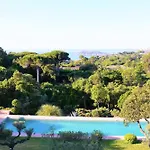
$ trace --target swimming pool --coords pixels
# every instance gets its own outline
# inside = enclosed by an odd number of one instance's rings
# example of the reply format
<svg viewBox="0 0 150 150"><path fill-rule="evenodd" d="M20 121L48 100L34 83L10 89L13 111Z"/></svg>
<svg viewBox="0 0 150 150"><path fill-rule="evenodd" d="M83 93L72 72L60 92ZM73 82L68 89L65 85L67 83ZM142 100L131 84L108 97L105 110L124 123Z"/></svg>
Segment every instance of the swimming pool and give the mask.
<svg viewBox="0 0 150 150"><path fill-rule="evenodd" d="M34 132L40 134L45 134L49 133L51 128L53 128L55 133L57 134L60 131L80 131L88 133L90 133L94 130L99 130L106 136L123 136L128 133L131 133L136 135L137 136L143 136L140 131L137 124L135 123L131 123L127 126L124 125L123 121L119 120L107 119L109 120L104 119L98 120L100 119L95 120L86 118L82 119L83 118L78 119L75 117L77 119L68 119L70 118L65 119L65 116L63 120L62 117L60 120L59 118L53 119L43 119L45 118L39 119L35 118L33 119L29 118L25 119L27 128L34 128ZM6 120L5 118L6 128L11 129L15 132L17 132L16 131L12 124L17 119L11 118L7 118ZM142 122L142 127L145 128L146 123L144 122Z"/></svg>

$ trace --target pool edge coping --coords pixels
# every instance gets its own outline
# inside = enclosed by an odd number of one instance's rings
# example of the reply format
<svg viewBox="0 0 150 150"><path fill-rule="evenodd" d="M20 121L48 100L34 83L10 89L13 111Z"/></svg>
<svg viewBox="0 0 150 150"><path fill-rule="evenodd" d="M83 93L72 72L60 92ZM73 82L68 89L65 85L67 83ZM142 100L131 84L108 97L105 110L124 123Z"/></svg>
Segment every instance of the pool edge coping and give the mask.
<svg viewBox="0 0 150 150"><path fill-rule="evenodd" d="M123 118L115 117L107 117L109 118L105 117L106 118L102 117L72 117L68 116L64 117L64 116L59 117L53 116L38 116L26 115L28 116L22 115L6 115L4 116L0 116L0 119L4 120L3 121L8 118L12 119L16 119L23 118L26 120L31 120L29 119L38 120L36 119L45 120L70 120L81 121L79 120L86 121L114 121L112 122L121 121L121 123L124 119ZM125 137L123 136L104 136L103 140L104 139L109 139L107 140L116 139L122 139ZM38 133L35 133L31 136L34 137L43 137L42 134ZM141 139L145 139L145 137L143 136L138 136L136 137L140 140ZM143 122L145 122L145 120L143 119L139 120ZM25 134L20 135L24 137L27 135ZM15 136L16 134L17 133L12 134Z"/></svg>
<svg viewBox="0 0 150 150"><path fill-rule="evenodd" d="M7 115L3 116L3 119L11 118L12 119L18 119L23 118L29 120L31 119L36 120L36 119L43 120L71 120L71 121L73 120L78 121L82 120L83 121L112 121L116 122L117 121L122 121L120 122L124 121L124 118L116 117L79 117L63 116L43 116L27 115ZM142 122L147 122L143 119L139 120ZM150 119L148 119L149 120L150 122Z"/></svg>

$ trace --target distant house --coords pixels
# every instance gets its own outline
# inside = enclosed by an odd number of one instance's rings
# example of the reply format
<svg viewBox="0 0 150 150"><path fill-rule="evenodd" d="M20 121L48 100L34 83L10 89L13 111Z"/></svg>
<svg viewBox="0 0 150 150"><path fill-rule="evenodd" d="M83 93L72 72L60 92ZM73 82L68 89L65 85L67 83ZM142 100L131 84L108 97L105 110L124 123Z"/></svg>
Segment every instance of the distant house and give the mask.
<svg viewBox="0 0 150 150"><path fill-rule="evenodd" d="M126 67L123 65L109 65L111 66L107 66L106 68L111 69L116 69L121 68L125 69Z"/></svg>
<svg viewBox="0 0 150 150"><path fill-rule="evenodd" d="M60 67L60 69L65 70L79 70L80 68L80 66L74 66L72 67Z"/></svg>

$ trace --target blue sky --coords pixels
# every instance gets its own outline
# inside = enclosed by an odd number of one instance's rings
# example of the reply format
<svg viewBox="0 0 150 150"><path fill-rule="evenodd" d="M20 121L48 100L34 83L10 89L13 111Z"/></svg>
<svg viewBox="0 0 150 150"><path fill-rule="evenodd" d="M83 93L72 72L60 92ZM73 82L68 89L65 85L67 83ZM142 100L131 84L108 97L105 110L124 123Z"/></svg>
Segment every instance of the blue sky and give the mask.
<svg viewBox="0 0 150 150"><path fill-rule="evenodd" d="M58 49L75 49L73 50L81 49L85 49L89 50L96 49L145 49L150 48L150 0L0 0L0 4L1 8L0 13L0 46L7 50L34 50L41 51L39 50Z"/></svg>

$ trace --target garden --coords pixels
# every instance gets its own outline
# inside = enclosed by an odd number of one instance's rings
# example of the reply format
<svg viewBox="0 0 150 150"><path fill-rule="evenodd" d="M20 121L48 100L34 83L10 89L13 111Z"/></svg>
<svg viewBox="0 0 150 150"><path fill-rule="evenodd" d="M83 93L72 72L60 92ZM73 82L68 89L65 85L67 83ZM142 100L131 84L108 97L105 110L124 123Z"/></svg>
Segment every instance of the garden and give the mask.
<svg viewBox="0 0 150 150"><path fill-rule="evenodd" d="M69 57L69 53L55 50L47 53L39 54L32 52L21 52L15 53L11 52L7 54L1 47L0 50L0 109L5 110L9 110L11 115L26 115L53 116L64 116L99 117L119 117L124 118L124 124L127 125L131 123L136 123L146 140L141 142L132 142L135 144L131 144L127 139L125 140L99 140L83 138L77 140L69 141L63 138L61 139L45 138L47 137L39 138L35 138L31 137L33 133L32 129L26 131L24 124L13 124L19 131L24 130L27 135L26 139L21 137L19 132L17 137L12 136L12 131L5 129L2 123L1 126L1 138L2 142L1 145L6 145L11 148L15 146L15 149L40 149L49 149L52 145L60 147L69 148L71 147L76 148L86 149L90 147L100 149L134 149L146 150L147 147L150 146L150 87L150 53L146 53L142 51L132 52L126 52L104 56L93 56L89 58L81 55L78 60L71 60ZM142 127L141 118L145 121L146 127ZM130 135L131 137L135 138L134 135ZM6 148L2 147L3 150ZM74 69L76 67L79 69Z"/></svg>
<svg viewBox="0 0 150 150"><path fill-rule="evenodd" d="M63 131L59 132L57 136L53 136L55 135L54 130L51 130L49 134L42 135L42 137L32 137L33 133L34 135L33 129L26 129L25 123L24 121L20 121L18 120L13 123L14 127L17 129L18 133L17 135L13 135L11 130L5 128L5 123L1 123L0 128L0 145L1 145L0 149L7 150L8 148L11 150L17 150L22 149L22 150L26 149L39 150L43 149L52 150L71 150L69 149L76 150L109 150L113 149L120 150L122 149L127 150L137 149L144 150L149 149L148 145L148 141L144 140L138 140L136 136L132 134L126 134L122 140L107 140L103 139L104 134L97 130L94 130L90 135L87 133L79 132L67 131ZM27 133L25 137L20 137L22 132L23 132Z"/></svg>

